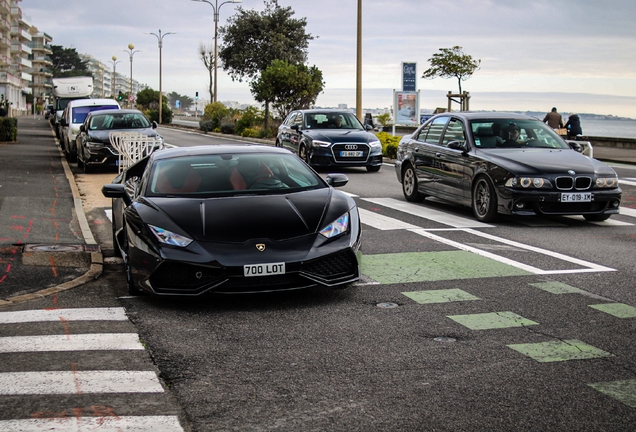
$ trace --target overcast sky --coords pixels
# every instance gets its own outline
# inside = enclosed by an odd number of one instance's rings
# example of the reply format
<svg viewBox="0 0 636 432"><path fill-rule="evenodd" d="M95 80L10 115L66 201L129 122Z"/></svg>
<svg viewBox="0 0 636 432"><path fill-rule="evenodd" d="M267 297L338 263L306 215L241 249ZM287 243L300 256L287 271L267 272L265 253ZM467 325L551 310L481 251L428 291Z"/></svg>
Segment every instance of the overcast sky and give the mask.
<svg viewBox="0 0 636 432"><path fill-rule="evenodd" d="M636 118L636 1L629 0L363 0L363 108L383 108L392 106L392 90L401 88L401 62L417 62L418 76L429 67L428 60L441 47L462 46L465 52L482 61L482 67L461 88L471 93L471 110L526 110L549 111L554 105L562 112L609 114ZM186 0L66 0L62 2L47 0L23 0L20 5L23 12L39 30L52 36L53 43L91 55L107 64L114 54L118 57L117 71L129 75L130 67L127 45L132 42L139 52L134 55L133 78L155 89L159 87L157 37L144 33L175 32L163 39L163 89L194 97L195 90L203 98L209 98L207 71L198 56L199 44L212 42L214 33L213 9L209 4ZM340 103L355 106L356 21L358 0L278 0L281 6L293 6L296 18L307 18L307 32L317 38L310 42L308 63L322 70L326 88L318 98L317 105L334 106ZM446 91L458 91L456 80L439 78L432 80L418 78L418 87L421 91L421 109L446 106ZM218 99L253 103L247 83L232 82L219 68ZM264 10L263 0L243 0L242 4L224 4L220 9L220 26L238 8Z"/></svg>

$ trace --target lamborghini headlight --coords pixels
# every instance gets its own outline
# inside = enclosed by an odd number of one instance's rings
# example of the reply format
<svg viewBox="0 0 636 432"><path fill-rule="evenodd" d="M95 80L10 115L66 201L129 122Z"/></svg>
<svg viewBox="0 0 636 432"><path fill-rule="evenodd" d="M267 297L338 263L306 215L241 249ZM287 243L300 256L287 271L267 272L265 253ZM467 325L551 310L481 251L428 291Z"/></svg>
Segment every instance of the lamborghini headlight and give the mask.
<svg viewBox="0 0 636 432"><path fill-rule="evenodd" d="M148 225L150 229L158 240L162 243L173 246L183 247L187 247L193 240L184 236L180 235L156 226Z"/></svg>
<svg viewBox="0 0 636 432"><path fill-rule="evenodd" d="M341 216L332 222L323 229L318 232L326 238L331 238L340 235L348 230L349 222L349 213L346 213Z"/></svg>

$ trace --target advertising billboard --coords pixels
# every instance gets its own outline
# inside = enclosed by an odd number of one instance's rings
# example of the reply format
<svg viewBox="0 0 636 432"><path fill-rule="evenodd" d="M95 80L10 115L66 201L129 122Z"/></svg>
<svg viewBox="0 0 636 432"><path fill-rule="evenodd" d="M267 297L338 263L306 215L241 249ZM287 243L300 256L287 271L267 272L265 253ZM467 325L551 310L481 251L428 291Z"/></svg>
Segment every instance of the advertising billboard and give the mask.
<svg viewBox="0 0 636 432"><path fill-rule="evenodd" d="M409 92L415 92L417 84L417 63L402 62L402 91Z"/></svg>
<svg viewBox="0 0 636 432"><path fill-rule="evenodd" d="M401 125L418 126L420 121L419 114L419 92L413 91L394 91L394 102L395 124Z"/></svg>

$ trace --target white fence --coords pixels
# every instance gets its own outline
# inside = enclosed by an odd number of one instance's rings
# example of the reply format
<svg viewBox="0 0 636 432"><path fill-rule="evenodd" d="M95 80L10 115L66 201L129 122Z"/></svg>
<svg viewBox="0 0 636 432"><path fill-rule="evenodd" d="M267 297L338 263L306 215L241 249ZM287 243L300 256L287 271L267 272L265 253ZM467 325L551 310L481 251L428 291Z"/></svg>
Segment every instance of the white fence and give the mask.
<svg viewBox="0 0 636 432"><path fill-rule="evenodd" d="M109 138L112 146L119 154L119 158L118 165L120 173L127 168L154 151L159 150L163 148L163 140L149 137L138 132L109 132Z"/></svg>

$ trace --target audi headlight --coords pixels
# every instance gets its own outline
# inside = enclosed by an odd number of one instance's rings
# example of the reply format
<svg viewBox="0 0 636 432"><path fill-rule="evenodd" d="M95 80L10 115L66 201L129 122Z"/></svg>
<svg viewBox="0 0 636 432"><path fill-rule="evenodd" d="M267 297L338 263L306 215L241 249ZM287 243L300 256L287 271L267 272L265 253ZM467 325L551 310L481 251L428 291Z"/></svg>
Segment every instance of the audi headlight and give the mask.
<svg viewBox="0 0 636 432"><path fill-rule="evenodd" d="M537 177L514 177L509 179L505 182L505 186L507 187L522 188L526 189L531 188L537 189L546 188L552 188L552 184L548 179Z"/></svg>
<svg viewBox="0 0 636 432"><path fill-rule="evenodd" d="M616 177L600 177L596 179L596 187L601 188L612 188L617 187L618 183L618 181Z"/></svg>
<svg viewBox="0 0 636 432"><path fill-rule="evenodd" d="M377 141L373 141L369 143L369 146L372 147L381 148L382 146L380 141L378 139Z"/></svg>
<svg viewBox="0 0 636 432"><path fill-rule="evenodd" d="M314 146L329 147L331 144L331 142L322 141L318 140L313 140L312 145Z"/></svg>
<svg viewBox="0 0 636 432"><path fill-rule="evenodd" d="M332 238L341 234L348 230L349 220L349 213L346 213L341 216L332 222L323 229L318 232L326 238Z"/></svg>
<svg viewBox="0 0 636 432"><path fill-rule="evenodd" d="M148 225L151 231L155 236L161 243L173 246L183 247L187 247L193 240L184 236L180 235L156 226Z"/></svg>

